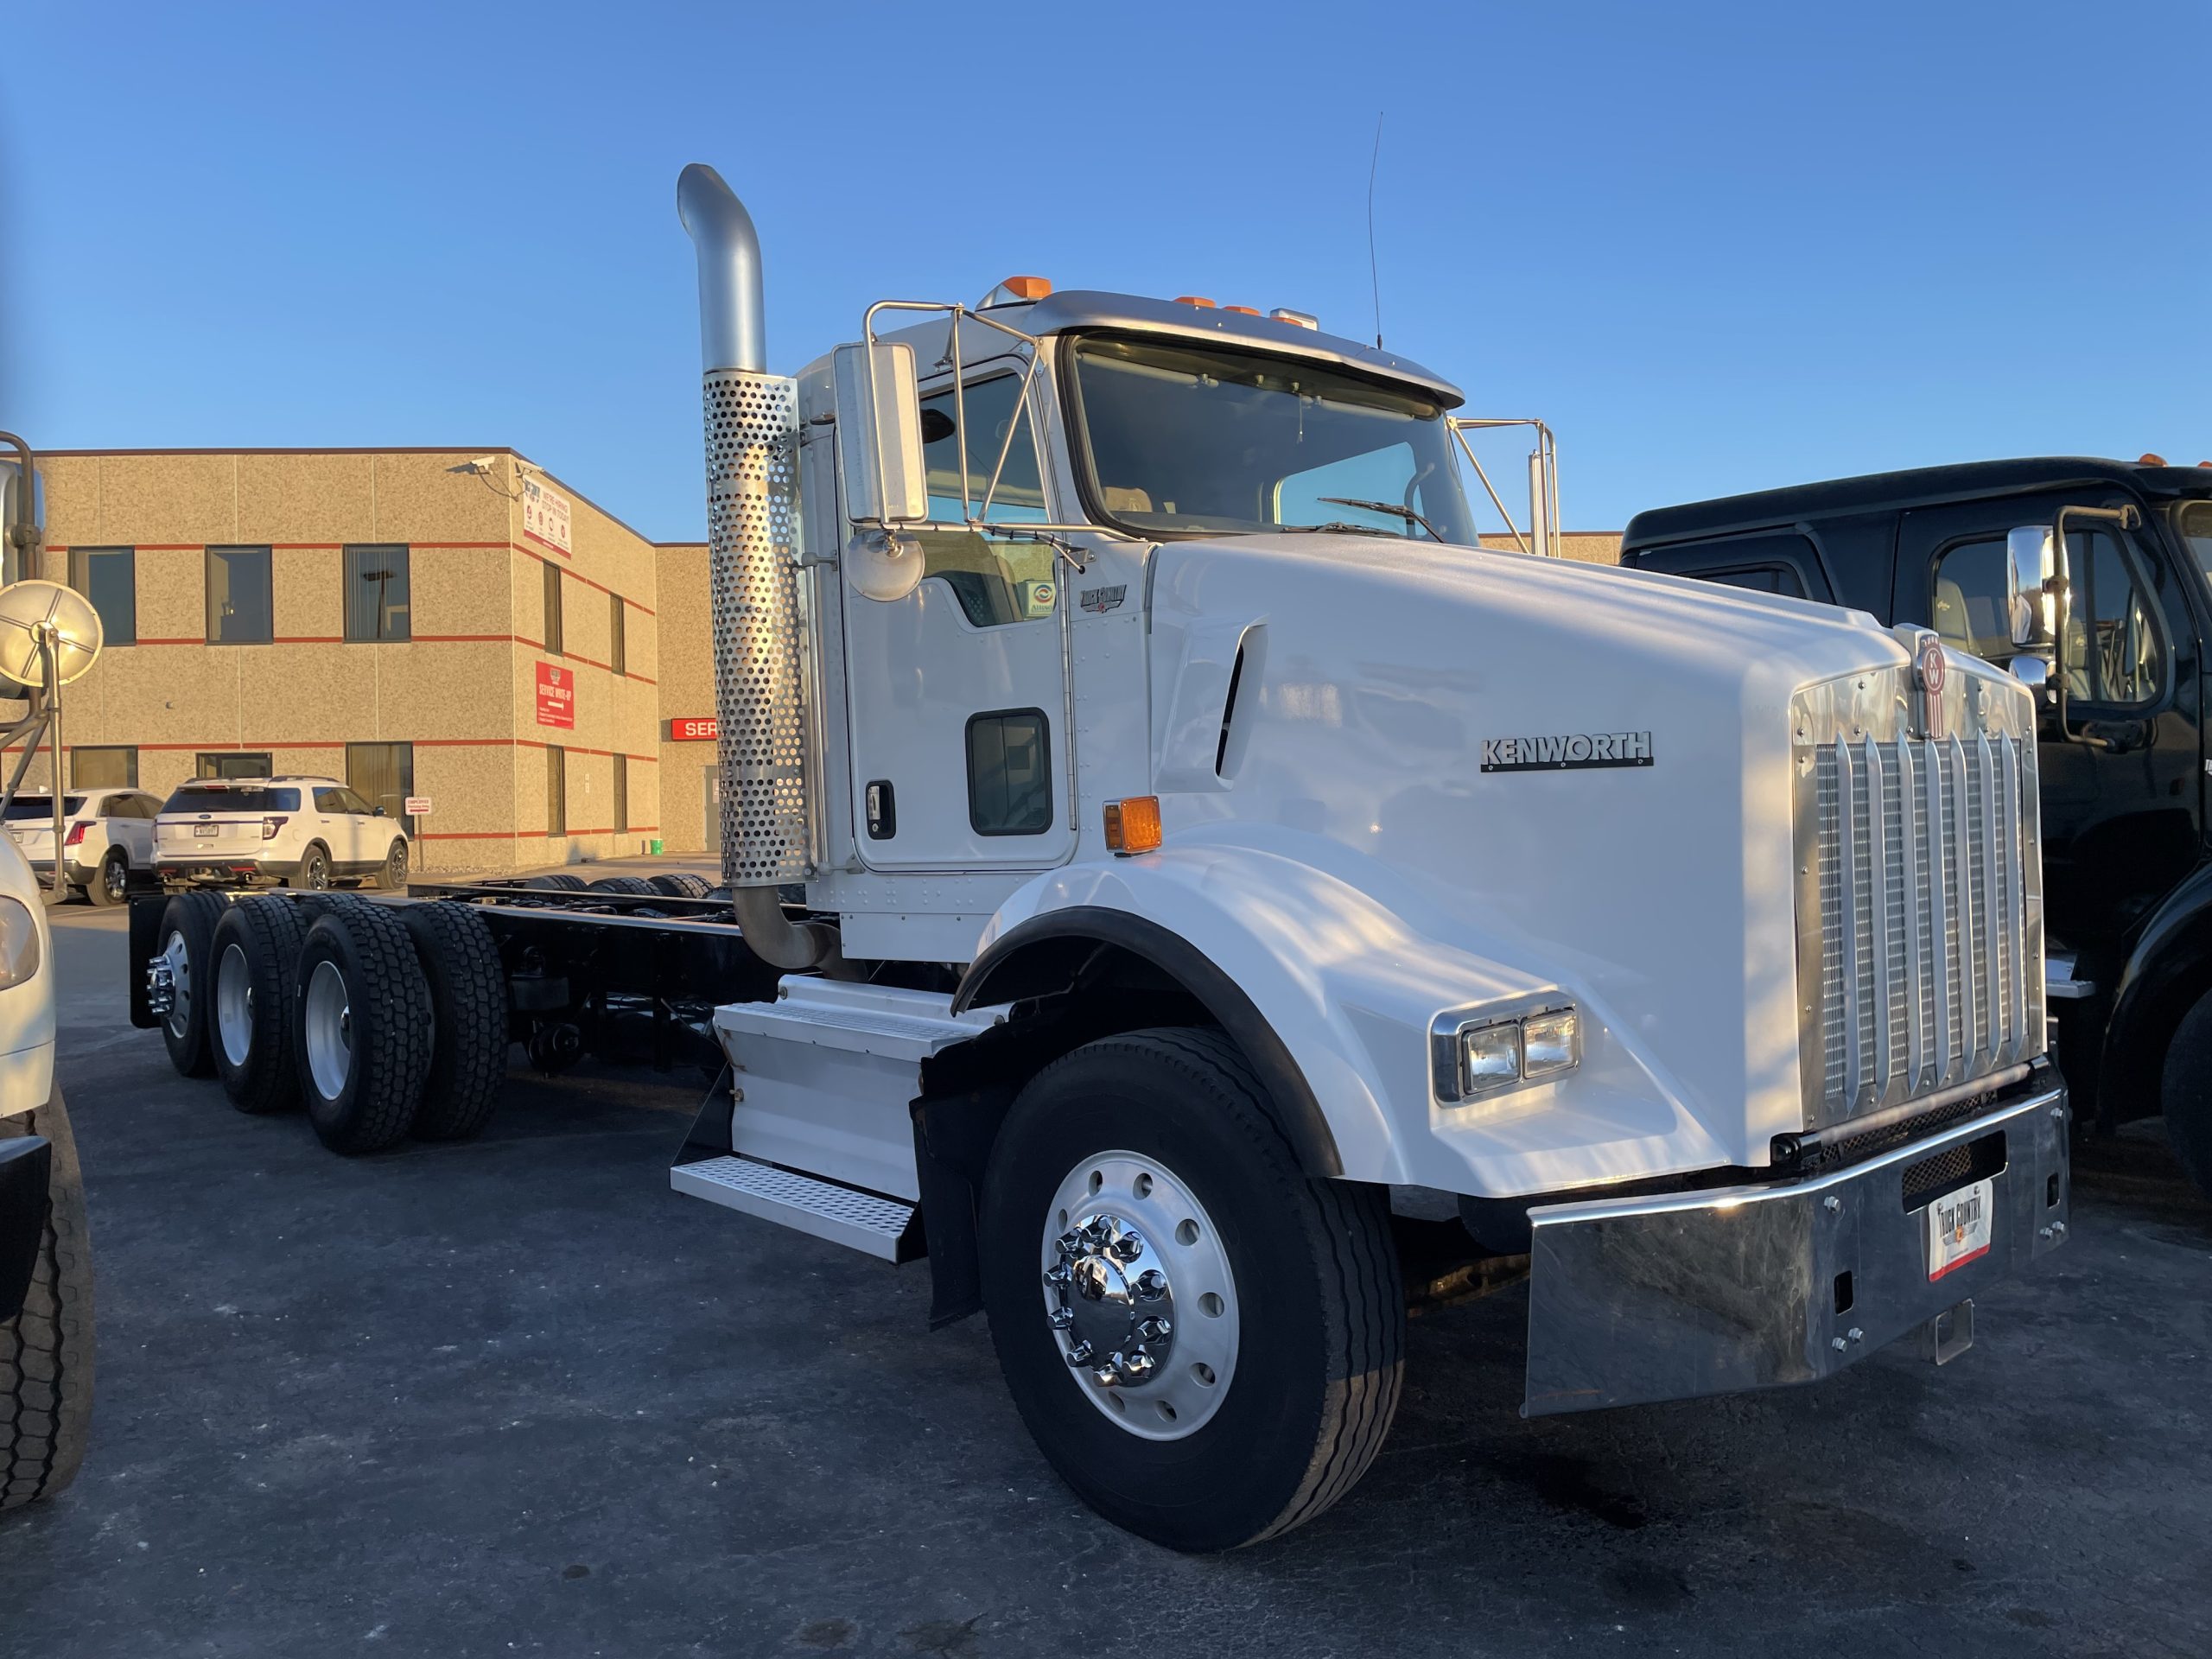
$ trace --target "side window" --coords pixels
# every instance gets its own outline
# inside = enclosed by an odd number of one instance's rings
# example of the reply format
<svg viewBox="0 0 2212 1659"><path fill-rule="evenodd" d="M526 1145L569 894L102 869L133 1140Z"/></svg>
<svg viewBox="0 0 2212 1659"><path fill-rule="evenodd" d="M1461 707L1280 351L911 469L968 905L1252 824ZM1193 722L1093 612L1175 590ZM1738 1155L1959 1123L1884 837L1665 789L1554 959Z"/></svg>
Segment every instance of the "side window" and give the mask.
<svg viewBox="0 0 2212 1659"><path fill-rule="evenodd" d="M1048 721L1042 710L1033 709L980 713L968 721L966 741L971 828L980 836L1033 835L1050 830L1052 820Z"/></svg>
<svg viewBox="0 0 2212 1659"><path fill-rule="evenodd" d="M314 808L319 813L328 815L340 814L347 810L342 803L342 791L335 788L329 789L317 788L313 792Z"/></svg>
<svg viewBox="0 0 2212 1659"><path fill-rule="evenodd" d="M2005 663L2015 654L2006 607L2006 543L2003 537L1968 541L1944 550L1936 563L1931 613L1935 631L1948 645L1993 662Z"/></svg>
<svg viewBox="0 0 2212 1659"><path fill-rule="evenodd" d="M925 531L918 535L925 553L925 578L941 578L951 588L970 625L986 628L1052 615L1058 601L1053 550L1041 543L963 531ZM1019 404L1020 377L1007 373L965 387L967 514L978 514L1010 427L1014 431L987 518L992 523L1043 523L1047 517L1028 415ZM921 415L931 518L956 523L963 519L961 444L957 438L954 395L949 390L924 399Z"/></svg>
<svg viewBox="0 0 2212 1659"><path fill-rule="evenodd" d="M2069 534L2069 558L2073 589L2063 652L2069 698L2120 705L2143 704L2157 698L2164 685L2164 654L2153 602L2138 582L2136 565L2110 531L2100 531Z"/></svg>
<svg viewBox="0 0 2212 1659"><path fill-rule="evenodd" d="M1802 582L1794 567L1780 564L1748 565L1703 573L1707 580L1746 590L1802 599L1808 596Z"/></svg>
<svg viewBox="0 0 2212 1659"><path fill-rule="evenodd" d="M341 789L334 792L340 804L338 810L347 814L360 816L372 816L373 810L368 802L350 789Z"/></svg>

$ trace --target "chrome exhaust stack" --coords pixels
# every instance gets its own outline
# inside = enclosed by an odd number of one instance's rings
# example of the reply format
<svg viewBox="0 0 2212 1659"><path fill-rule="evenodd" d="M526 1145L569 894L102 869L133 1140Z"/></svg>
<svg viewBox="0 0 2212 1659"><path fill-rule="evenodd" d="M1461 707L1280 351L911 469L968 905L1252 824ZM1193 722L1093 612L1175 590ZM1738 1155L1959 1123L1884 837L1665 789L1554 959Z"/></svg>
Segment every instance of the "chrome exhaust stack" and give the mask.
<svg viewBox="0 0 2212 1659"><path fill-rule="evenodd" d="M796 562L797 486L796 384L766 373L765 315L759 239L749 214L715 168L696 163L683 168L677 188L679 218L696 245L698 268L709 504L709 575L721 789L722 871L746 942L762 959L787 970L835 965L838 951L833 929L786 918L777 889L809 875L812 845L806 702Z"/></svg>

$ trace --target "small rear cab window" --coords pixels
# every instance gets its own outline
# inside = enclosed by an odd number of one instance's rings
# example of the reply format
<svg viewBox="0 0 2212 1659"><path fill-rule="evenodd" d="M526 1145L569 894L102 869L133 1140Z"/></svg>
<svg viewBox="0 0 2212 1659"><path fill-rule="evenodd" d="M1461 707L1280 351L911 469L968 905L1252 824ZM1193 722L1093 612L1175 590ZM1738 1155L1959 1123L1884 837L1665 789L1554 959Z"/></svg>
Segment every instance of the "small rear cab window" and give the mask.
<svg viewBox="0 0 2212 1659"><path fill-rule="evenodd" d="M52 797L18 797L8 804L6 820L10 822L50 818L53 812ZM67 795L64 799L65 815L73 817L81 810L85 804L85 795Z"/></svg>
<svg viewBox="0 0 2212 1659"><path fill-rule="evenodd" d="M295 812L300 810L300 791L296 788L248 785L216 787L189 785L174 792L162 810L165 814L197 813L247 813Z"/></svg>

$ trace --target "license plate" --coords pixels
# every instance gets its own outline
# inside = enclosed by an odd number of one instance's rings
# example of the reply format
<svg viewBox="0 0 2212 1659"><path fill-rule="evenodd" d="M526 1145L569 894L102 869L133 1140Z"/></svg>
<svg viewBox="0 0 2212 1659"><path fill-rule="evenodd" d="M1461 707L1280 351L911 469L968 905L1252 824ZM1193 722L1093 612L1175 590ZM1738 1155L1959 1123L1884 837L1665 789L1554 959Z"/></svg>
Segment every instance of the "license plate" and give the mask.
<svg viewBox="0 0 2212 1659"><path fill-rule="evenodd" d="M213 837L220 833L220 826L210 823L194 825L194 836L202 837Z"/></svg>
<svg viewBox="0 0 2212 1659"><path fill-rule="evenodd" d="M1991 1247L1994 1187L1993 1179L1983 1179L1932 1201L1926 1212L1929 1234L1929 1279L1933 1281L1986 1254Z"/></svg>

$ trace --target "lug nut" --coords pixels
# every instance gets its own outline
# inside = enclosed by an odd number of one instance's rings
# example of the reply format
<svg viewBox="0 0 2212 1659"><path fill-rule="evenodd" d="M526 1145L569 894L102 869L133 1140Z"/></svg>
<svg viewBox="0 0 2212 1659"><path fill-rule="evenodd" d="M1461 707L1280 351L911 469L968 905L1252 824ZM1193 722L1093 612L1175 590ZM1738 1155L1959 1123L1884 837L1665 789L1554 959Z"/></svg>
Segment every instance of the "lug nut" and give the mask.
<svg viewBox="0 0 2212 1659"><path fill-rule="evenodd" d="M1122 1231L1113 1242L1109 1247L1112 1254L1124 1263L1132 1262L1144 1251L1145 1244L1142 1236L1135 1231Z"/></svg>
<svg viewBox="0 0 2212 1659"><path fill-rule="evenodd" d="M1152 1356L1141 1348L1124 1357L1119 1355L1115 1357L1116 1369L1125 1379L1134 1382L1141 1382L1150 1378L1155 1369L1155 1363Z"/></svg>
<svg viewBox="0 0 2212 1659"><path fill-rule="evenodd" d="M1842 1202L1839 1197L1830 1193L1823 1201L1823 1208L1830 1213L1840 1213L1843 1208Z"/></svg>
<svg viewBox="0 0 2212 1659"><path fill-rule="evenodd" d="M1162 1317L1152 1316L1141 1320L1136 1326L1137 1336L1145 1342L1157 1341L1168 1336L1172 1331L1171 1322Z"/></svg>
<svg viewBox="0 0 2212 1659"><path fill-rule="evenodd" d="M1839 1352L1845 1351L1847 1348L1848 1344L1844 1338L1838 1337L1832 1339L1831 1345L1832 1349Z"/></svg>
<svg viewBox="0 0 2212 1659"><path fill-rule="evenodd" d="M1048 1270L1044 1275L1046 1285L1054 1288L1064 1288L1071 1283L1073 1276L1071 1268L1065 1261Z"/></svg>
<svg viewBox="0 0 2212 1659"><path fill-rule="evenodd" d="M1080 1367L1090 1363L1094 1354L1092 1344L1087 1340L1080 1340L1071 1348L1067 1355L1068 1363L1072 1367Z"/></svg>
<svg viewBox="0 0 2212 1659"><path fill-rule="evenodd" d="M1048 1315L1048 1322L1053 1330L1067 1330L1074 1322L1074 1312L1065 1306L1052 1307Z"/></svg>
<svg viewBox="0 0 2212 1659"><path fill-rule="evenodd" d="M1143 1300L1158 1300L1166 1293L1168 1282L1165 1274L1156 1268L1146 1270L1138 1276L1134 1284L1134 1289L1138 1299Z"/></svg>

